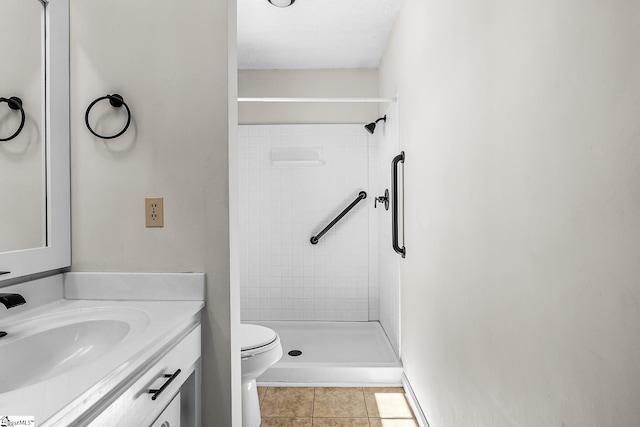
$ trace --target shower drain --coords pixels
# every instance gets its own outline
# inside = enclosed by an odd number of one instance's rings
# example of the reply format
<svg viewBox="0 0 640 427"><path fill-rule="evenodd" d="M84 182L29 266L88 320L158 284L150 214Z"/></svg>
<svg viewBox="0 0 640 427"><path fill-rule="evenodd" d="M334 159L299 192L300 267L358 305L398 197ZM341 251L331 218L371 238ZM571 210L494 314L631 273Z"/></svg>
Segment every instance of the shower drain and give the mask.
<svg viewBox="0 0 640 427"><path fill-rule="evenodd" d="M294 356L292 357L300 356L302 353L302 351L298 350L292 350L288 352L289 357L290 356Z"/></svg>

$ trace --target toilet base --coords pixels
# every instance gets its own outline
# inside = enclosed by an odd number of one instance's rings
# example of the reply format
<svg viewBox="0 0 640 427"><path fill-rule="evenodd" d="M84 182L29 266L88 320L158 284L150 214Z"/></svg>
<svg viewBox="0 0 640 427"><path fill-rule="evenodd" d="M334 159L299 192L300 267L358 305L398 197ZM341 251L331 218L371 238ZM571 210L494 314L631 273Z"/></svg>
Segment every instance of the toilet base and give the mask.
<svg viewBox="0 0 640 427"><path fill-rule="evenodd" d="M250 381L242 383L242 427L259 427L261 423L261 416L256 382L255 379Z"/></svg>

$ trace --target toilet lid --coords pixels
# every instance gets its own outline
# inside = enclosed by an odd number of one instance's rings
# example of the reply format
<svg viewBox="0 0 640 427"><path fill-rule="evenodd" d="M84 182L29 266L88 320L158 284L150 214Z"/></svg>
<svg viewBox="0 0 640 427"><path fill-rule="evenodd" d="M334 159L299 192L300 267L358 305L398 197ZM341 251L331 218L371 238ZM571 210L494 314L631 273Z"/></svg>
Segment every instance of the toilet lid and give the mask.
<svg viewBox="0 0 640 427"><path fill-rule="evenodd" d="M241 351L245 351L263 347L271 343L277 339L277 334L271 329L262 326L250 324L241 324Z"/></svg>

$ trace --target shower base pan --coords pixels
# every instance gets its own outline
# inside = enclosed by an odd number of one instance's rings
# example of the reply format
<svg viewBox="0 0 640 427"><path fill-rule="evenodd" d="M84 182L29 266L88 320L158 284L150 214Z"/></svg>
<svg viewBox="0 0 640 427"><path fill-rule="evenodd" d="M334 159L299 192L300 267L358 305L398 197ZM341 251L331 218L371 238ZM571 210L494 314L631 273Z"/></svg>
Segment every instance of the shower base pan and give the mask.
<svg viewBox="0 0 640 427"><path fill-rule="evenodd" d="M283 350L283 358L256 380L261 386L292 385L309 386L313 385L336 386L401 386L403 368L379 322L330 322L308 321L254 321L249 323L259 324L271 328L279 334Z"/></svg>

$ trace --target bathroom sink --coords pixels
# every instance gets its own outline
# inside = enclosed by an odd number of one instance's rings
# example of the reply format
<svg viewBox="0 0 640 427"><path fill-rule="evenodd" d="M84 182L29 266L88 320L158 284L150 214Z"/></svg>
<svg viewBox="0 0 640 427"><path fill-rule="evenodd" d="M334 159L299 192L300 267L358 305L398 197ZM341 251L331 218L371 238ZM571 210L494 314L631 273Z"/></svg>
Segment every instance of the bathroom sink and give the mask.
<svg viewBox="0 0 640 427"><path fill-rule="evenodd" d="M93 362L114 351L125 341L129 341L134 330L138 332L149 322L144 314L120 310L99 310L91 312L79 310L56 316L46 316L33 320L0 327L7 335L0 339L0 394L40 382Z"/></svg>

